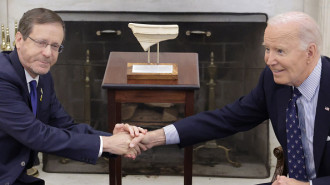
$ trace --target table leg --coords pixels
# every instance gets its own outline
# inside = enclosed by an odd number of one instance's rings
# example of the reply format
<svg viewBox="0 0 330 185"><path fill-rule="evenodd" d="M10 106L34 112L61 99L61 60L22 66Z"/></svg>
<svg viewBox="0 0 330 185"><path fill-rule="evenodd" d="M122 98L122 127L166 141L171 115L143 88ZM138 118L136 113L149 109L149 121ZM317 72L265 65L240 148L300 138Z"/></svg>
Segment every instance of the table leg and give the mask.
<svg viewBox="0 0 330 185"><path fill-rule="evenodd" d="M109 132L112 132L114 128L116 123L120 123L121 121L121 105L120 103L116 103L115 98L115 91L108 91L108 116ZM110 158L109 163L109 181L110 185L121 185L122 183L121 175L122 177L121 168L121 157L119 156L116 158Z"/></svg>
<svg viewBox="0 0 330 185"><path fill-rule="evenodd" d="M185 147L184 152L184 185L192 185L192 157L193 147L191 146L187 147Z"/></svg>
<svg viewBox="0 0 330 185"><path fill-rule="evenodd" d="M193 147L191 146L187 147L185 147L184 152L184 185L192 185L192 163L193 151ZM185 118L194 114L194 91L188 91L190 92L186 92L185 109Z"/></svg>
<svg viewBox="0 0 330 185"><path fill-rule="evenodd" d="M114 158L110 158L109 161L109 181L110 185L116 185L116 175L115 177L116 172L115 165L116 159Z"/></svg>
<svg viewBox="0 0 330 185"><path fill-rule="evenodd" d="M117 184L115 185L122 185L122 173L121 162L122 160L120 156L119 155L116 159L115 169L116 171L116 178ZM115 124L120 123L122 122L121 117L121 103L116 103L116 109L115 107L116 113L116 117L115 121L116 120Z"/></svg>

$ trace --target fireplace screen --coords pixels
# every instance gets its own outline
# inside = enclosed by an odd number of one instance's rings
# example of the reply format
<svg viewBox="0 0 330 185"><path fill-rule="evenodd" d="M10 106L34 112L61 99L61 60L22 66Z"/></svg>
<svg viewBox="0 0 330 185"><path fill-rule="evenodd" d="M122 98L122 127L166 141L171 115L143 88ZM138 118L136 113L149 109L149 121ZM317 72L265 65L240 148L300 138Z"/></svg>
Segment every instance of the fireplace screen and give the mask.
<svg viewBox="0 0 330 185"><path fill-rule="evenodd" d="M160 52L196 52L199 56L200 90L195 91L195 113L222 107L250 91L256 85L260 73L265 66L263 59L263 32L266 26L267 16L263 14L212 14L136 13L136 17L130 14L121 13L111 14L114 20L106 21L101 19L84 21L78 20L68 20L66 12L62 12L66 25L65 51L59 56L58 62L52 69L57 95L67 112L78 122L87 123L99 130L108 131L107 118L107 97L106 90L101 88L103 78L110 51L117 51L142 52L143 50L127 25L131 22L154 24L179 24L179 36L174 40L165 41L160 44ZM268 123L266 122L251 130L225 138L194 145L193 162L193 175L204 176L246 177L263 178L269 176L268 146ZM123 174L160 175L183 175L183 150L176 145L156 147L144 153L135 160L123 159ZM122 121L134 124L153 130L183 118L185 107L181 104L166 104L162 103L148 104L122 104ZM108 173L108 161L101 157L96 165L90 165L51 155L44 154L44 170L49 172ZM110 16L102 12L99 16ZM155 52L156 48L151 47L151 51ZM76 12L69 12L73 16Z"/></svg>

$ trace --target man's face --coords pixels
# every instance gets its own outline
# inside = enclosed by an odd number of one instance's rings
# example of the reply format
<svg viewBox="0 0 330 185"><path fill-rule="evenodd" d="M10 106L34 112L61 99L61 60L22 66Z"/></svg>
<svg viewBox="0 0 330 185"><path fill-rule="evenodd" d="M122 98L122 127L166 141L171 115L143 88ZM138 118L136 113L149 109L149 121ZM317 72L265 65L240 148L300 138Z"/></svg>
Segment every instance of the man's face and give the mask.
<svg viewBox="0 0 330 185"><path fill-rule="evenodd" d="M33 78L38 75L42 75L48 73L51 67L56 63L58 56L58 52L54 46L60 46L64 38L64 32L61 24L57 23L48 23L46 24L35 24L32 29L32 31L28 38L24 40L22 35L19 31L16 35L16 46L18 53L19 58L23 66ZM45 47L43 47L41 43L45 43L50 44Z"/></svg>
<svg viewBox="0 0 330 185"><path fill-rule="evenodd" d="M304 50L301 48L301 44L300 40L298 36L298 30L296 25L292 24L282 24L278 25L272 26L267 26L264 36L265 56L264 58L266 63L269 67L273 73L275 83L293 86L299 86L307 78L311 71L308 64L308 49Z"/></svg>

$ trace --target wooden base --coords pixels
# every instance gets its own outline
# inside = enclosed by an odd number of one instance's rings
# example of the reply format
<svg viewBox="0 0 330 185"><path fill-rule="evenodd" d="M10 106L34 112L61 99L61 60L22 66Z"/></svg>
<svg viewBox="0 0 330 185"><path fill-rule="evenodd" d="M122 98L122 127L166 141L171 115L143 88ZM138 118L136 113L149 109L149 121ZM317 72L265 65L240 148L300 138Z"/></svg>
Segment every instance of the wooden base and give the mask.
<svg viewBox="0 0 330 185"><path fill-rule="evenodd" d="M171 85L176 85L178 82L178 67L176 63L131 63L127 63L127 83L130 84L152 84ZM169 65L173 66L173 70L172 73L135 73L132 71L133 65L154 65L152 66L161 65Z"/></svg>

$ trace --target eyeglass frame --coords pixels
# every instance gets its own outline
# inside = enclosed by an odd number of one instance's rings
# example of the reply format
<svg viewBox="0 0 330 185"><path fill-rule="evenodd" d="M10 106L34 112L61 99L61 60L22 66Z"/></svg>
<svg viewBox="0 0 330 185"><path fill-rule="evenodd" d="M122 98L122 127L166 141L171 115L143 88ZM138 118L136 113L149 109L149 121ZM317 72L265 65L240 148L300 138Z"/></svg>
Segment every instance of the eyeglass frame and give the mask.
<svg viewBox="0 0 330 185"><path fill-rule="evenodd" d="M52 50L56 51L56 49L58 53L64 52L63 51L64 47L63 45L51 44L47 43L47 41L43 40L38 40L34 39L29 36L27 37L32 40L35 44L37 44L38 47L42 47L45 48L49 45L50 45Z"/></svg>

